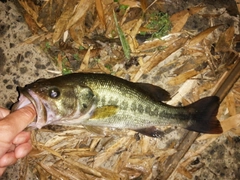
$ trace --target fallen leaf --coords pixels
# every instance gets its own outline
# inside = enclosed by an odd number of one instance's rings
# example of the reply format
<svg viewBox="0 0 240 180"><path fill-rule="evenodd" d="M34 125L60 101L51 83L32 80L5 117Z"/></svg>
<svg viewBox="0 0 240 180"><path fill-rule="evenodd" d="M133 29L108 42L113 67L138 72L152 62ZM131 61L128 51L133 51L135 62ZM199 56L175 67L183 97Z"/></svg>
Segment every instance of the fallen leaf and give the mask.
<svg viewBox="0 0 240 180"><path fill-rule="evenodd" d="M231 49L233 38L234 40L234 26L230 26L224 33L222 33L217 42L215 47L215 51L217 52L224 51L229 51L227 50Z"/></svg>
<svg viewBox="0 0 240 180"><path fill-rule="evenodd" d="M189 42L188 46L190 46L190 47L195 45L199 43L204 39L211 33L216 29L222 25L217 25L209 28L208 28L205 30L201 32L192 38Z"/></svg>
<svg viewBox="0 0 240 180"><path fill-rule="evenodd" d="M186 23L188 19L190 16L189 12L186 10L182 11L178 13L174 14L170 17L170 20L173 26L171 30L171 33L176 33L181 31L183 27Z"/></svg>
<svg viewBox="0 0 240 180"><path fill-rule="evenodd" d="M85 16L86 13L93 4L94 2L94 0L81 0L74 9L73 13L74 11L74 13L69 20L67 25L66 28L67 29L68 29L80 19L84 16Z"/></svg>
<svg viewBox="0 0 240 180"><path fill-rule="evenodd" d="M97 0L95 1L96 5L96 8L98 15L100 21L103 26L105 27L106 25L104 13L102 2L101 0Z"/></svg>
<svg viewBox="0 0 240 180"><path fill-rule="evenodd" d="M187 41L187 38L178 37L175 41L169 41L165 44L166 48L162 51L153 56L145 63L143 67L140 67L143 69L144 73L147 73L158 64L174 52L178 50L180 48L182 48Z"/></svg>
<svg viewBox="0 0 240 180"><path fill-rule="evenodd" d="M198 74L198 72L194 70L189 70L191 71L188 71L179 75L178 76L173 78L167 82L169 85L178 85L184 82L190 78Z"/></svg>
<svg viewBox="0 0 240 180"><path fill-rule="evenodd" d="M55 25L55 28L52 39L53 39L53 43L57 42L62 36L64 32L68 29L67 26L70 20L74 14L75 11L72 10L75 9L76 3L77 5L78 0L71 0L73 1L68 1L67 4L63 10L63 12L60 17L57 21Z"/></svg>

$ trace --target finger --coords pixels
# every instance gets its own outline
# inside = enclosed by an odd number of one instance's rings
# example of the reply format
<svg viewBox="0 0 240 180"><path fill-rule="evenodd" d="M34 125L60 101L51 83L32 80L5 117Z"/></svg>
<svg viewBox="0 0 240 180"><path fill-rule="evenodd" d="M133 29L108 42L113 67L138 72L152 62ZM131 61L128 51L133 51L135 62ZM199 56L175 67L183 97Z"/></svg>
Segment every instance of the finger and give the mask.
<svg viewBox="0 0 240 180"><path fill-rule="evenodd" d="M18 134L30 123L34 120L36 114L34 109L30 106L26 106L10 114L4 118L0 121L0 137L5 137L4 140L4 142L9 142L10 144L15 137Z"/></svg>
<svg viewBox="0 0 240 180"><path fill-rule="evenodd" d="M4 155L8 150L9 147L11 146L12 142L16 135L20 133L29 123L33 121L36 114L34 109L30 106L26 106L10 114L1 120L0 121L0 137L5 137L0 139L0 157Z"/></svg>
<svg viewBox="0 0 240 180"><path fill-rule="evenodd" d="M15 156L17 159L25 157L32 149L32 146L31 141L29 141L27 142L22 144L16 147L15 152Z"/></svg>
<svg viewBox="0 0 240 180"><path fill-rule="evenodd" d="M31 134L30 132L23 131L21 132L13 139L12 143L16 145L25 143L29 141Z"/></svg>
<svg viewBox="0 0 240 180"><path fill-rule="evenodd" d="M6 167L2 167L4 168L0 168L0 177L1 177L6 169Z"/></svg>
<svg viewBox="0 0 240 180"><path fill-rule="evenodd" d="M4 118L6 116L10 113L10 110L0 107L0 119Z"/></svg>
<svg viewBox="0 0 240 180"><path fill-rule="evenodd" d="M17 159L15 156L15 152L11 152L4 154L0 159L0 167L6 167L10 165L12 165L16 163Z"/></svg>
<svg viewBox="0 0 240 180"><path fill-rule="evenodd" d="M15 151L16 146L17 145L11 144L9 147L7 152L10 152Z"/></svg>

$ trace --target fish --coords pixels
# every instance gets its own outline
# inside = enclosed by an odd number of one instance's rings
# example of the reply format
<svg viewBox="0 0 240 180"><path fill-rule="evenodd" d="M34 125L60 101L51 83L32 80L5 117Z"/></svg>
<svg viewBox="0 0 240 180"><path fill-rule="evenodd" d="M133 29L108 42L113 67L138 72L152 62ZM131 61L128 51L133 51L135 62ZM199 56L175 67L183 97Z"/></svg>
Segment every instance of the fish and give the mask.
<svg viewBox="0 0 240 180"><path fill-rule="evenodd" d="M216 116L220 104L219 97L215 96L211 96L205 97L187 106L171 106L164 102L170 99L170 94L165 90L160 87L148 83L132 82L126 80L109 74L93 73L73 73L48 79L40 79L30 84L17 88L19 94L18 101L12 106L12 112L29 104L33 104L37 114L36 119L28 126L39 129L49 124L56 125L82 125L88 127L105 127L123 129L128 129L153 137L157 137L162 136L162 132L156 127L165 126L174 126L201 133L216 134L222 133L222 128L220 123Z"/></svg>

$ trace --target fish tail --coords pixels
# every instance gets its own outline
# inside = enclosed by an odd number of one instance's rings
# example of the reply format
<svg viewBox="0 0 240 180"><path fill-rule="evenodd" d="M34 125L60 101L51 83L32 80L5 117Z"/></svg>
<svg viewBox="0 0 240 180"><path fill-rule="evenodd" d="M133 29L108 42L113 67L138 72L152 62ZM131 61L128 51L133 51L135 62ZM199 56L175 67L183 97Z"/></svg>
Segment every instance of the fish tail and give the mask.
<svg viewBox="0 0 240 180"><path fill-rule="evenodd" d="M192 115L192 124L185 128L192 131L195 131L200 133L217 134L219 134L223 132L223 131L220 123L216 116L218 112L219 104L220 106L219 97L215 96L210 96L199 100L185 107L188 108L189 112L194 112Z"/></svg>

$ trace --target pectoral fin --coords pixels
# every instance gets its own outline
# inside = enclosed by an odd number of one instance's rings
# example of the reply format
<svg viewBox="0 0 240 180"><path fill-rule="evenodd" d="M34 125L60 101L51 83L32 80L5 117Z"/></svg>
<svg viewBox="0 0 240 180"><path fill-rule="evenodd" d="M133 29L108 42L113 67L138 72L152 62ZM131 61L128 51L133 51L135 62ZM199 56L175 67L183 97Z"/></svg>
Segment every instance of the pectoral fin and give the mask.
<svg viewBox="0 0 240 180"><path fill-rule="evenodd" d="M118 110L118 106L108 105L109 106L104 106L96 108L96 110L94 112L92 117L90 118L92 119L96 119L96 120L100 119L104 119L105 118L110 117L116 114Z"/></svg>
<svg viewBox="0 0 240 180"><path fill-rule="evenodd" d="M100 135L105 135L104 130L102 127L92 126L88 126L86 125L84 126L85 128L86 129L90 132Z"/></svg>
<svg viewBox="0 0 240 180"><path fill-rule="evenodd" d="M150 127L139 129L134 129L134 131L138 132L144 135L151 136L149 137L154 137L158 138L163 136L164 134L163 132L157 129L155 128L157 127L152 126Z"/></svg>

